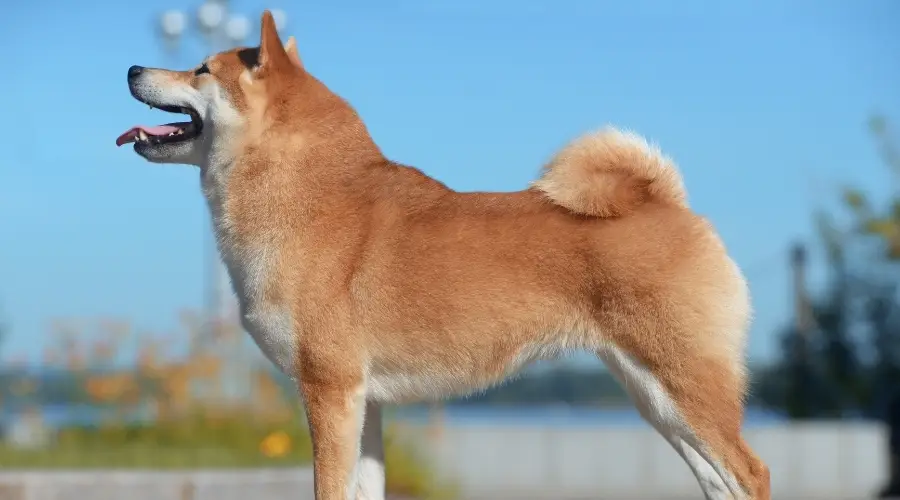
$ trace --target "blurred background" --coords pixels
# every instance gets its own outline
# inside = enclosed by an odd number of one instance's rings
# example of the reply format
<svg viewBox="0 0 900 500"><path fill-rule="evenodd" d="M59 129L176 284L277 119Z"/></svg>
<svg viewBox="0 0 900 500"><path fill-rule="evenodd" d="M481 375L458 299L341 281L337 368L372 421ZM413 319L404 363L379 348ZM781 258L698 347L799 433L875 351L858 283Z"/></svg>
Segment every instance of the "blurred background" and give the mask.
<svg viewBox="0 0 900 500"><path fill-rule="evenodd" d="M0 6L0 40L6 48L0 91L0 319L0 498L112 499L311 498L310 444L294 389L261 355L238 325L233 294L212 245L206 208L193 167L151 165L112 142L134 123L160 121L160 115L131 99L124 79L129 65L189 68L212 52L236 45L257 45L259 13L273 7L282 37L294 35L307 68L358 108L385 153L461 190L518 190L534 178L542 162L571 138L608 123L639 131L679 161L695 209L713 221L750 281L756 312L748 349L753 376L745 427L749 441L771 468L774 498L861 499L900 493L900 194L900 138L894 125L900 117L900 2L893 0L630 1L547 0L426 2L410 0L260 3L254 0L208 0L140 2L33 0ZM591 357L577 357L533 366L517 380L468 399L388 409L388 488L397 499L702 498L693 476L666 442L643 423L611 376Z"/></svg>

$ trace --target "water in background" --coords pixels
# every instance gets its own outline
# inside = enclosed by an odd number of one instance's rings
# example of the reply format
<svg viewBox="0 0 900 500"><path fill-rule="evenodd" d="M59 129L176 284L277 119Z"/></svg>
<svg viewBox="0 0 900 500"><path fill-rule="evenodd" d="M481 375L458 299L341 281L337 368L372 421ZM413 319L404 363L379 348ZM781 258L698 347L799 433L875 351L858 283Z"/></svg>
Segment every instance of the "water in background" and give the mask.
<svg viewBox="0 0 900 500"><path fill-rule="evenodd" d="M635 426L646 425L634 408L626 407L612 408L582 407L560 405L536 406L494 406L448 405L440 408L440 420L447 425L546 425L562 427L571 426ZM44 406L41 416L44 424L54 428L76 425L90 425L99 423L104 415L93 406L66 405L62 406ZM426 406L393 407L387 410L389 419L412 424L425 424L434 418L433 410ZM783 423L787 419L780 414L756 408L748 408L744 425L754 427ZM15 414L7 409L0 409L0 426L15 419Z"/></svg>
<svg viewBox="0 0 900 500"><path fill-rule="evenodd" d="M493 406L449 405L441 408L440 418L445 425L545 425L561 427L572 426L633 426L648 425L641 418L636 409L629 407L602 408L559 405L547 406ZM425 423L433 418L433 412L426 406L410 406L398 408L390 412L390 416L397 420L410 423ZM745 417L745 425L754 427L779 424L785 422L786 418L778 413L756 408L748 408Z"/></svg>

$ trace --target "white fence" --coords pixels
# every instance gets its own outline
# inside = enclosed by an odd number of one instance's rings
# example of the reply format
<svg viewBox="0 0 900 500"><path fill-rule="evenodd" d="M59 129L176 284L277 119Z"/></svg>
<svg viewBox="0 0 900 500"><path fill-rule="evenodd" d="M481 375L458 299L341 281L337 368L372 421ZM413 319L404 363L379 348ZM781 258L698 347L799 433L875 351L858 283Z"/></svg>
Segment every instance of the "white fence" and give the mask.
<svg viewBox="0 0 900 500"><path fill-rule="evenodd" d="M435 436L414 431L422 445L431 451L440 472L460 485L463 500L654 499L658 500L703 498L690 472L664 440L648 428L493 426L449 426ZM871 497L886 479L885 431L876 424L792 424L748 429L747 439L771 468L774 499L860 500ZM308 469L166 473L154 472L0 472L0 500L312 500L312 475Z"/></svg>
<svg viewBox="0 0 900 500"><path fill-rule="evenodd" d="M0 500L313 500L312 470L305 469L250 470L244 471L151 472L86 471L82 472L0 472Z"/></svg>
<svg viewBox="0 0 900 500"><path fill-rule="evenodd" d="M447 427L441 434L431 437L433 456L441 471L456 480L469 499L515 498L520 499L606 498L615 499L649 499L702 498L701 491L689 469L667 442L648 427L584 427L580 428L485 426ZM832 423L828 424L786 424L746 429L746 439L771 469L773 499L870 499L887 478L886 432L882 426L875 424Z"/></svg>

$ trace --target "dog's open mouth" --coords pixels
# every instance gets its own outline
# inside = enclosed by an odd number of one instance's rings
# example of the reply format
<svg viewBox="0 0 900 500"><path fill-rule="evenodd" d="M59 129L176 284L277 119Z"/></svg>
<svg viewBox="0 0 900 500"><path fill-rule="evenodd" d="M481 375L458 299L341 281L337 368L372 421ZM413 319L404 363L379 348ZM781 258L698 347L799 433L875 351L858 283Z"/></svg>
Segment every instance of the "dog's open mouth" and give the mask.
<svg viewBox="0 0 900 500"><path fill-rule="evenodd" d="M118 137L116 141L117 147L129 143L145 143L155 145L181 142L193 139L200 135L202 128L202 122L197 112L190 108L170 106L153 106L168 112L186 114L190 116L191 122L178 122L155 126L135 126Z"/></svg>

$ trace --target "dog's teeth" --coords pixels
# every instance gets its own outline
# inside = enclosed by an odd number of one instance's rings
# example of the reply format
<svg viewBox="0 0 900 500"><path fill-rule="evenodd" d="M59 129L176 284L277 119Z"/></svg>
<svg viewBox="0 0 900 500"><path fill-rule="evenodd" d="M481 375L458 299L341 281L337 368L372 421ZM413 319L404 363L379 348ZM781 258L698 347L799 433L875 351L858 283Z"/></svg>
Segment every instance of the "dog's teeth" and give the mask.
<svg viewBox="0 0 900 500"><path fill-rule="evenodd" d="M141 129L138 133L138 139L142 141L143 141L147 140L147 136L145 132L142 130Z"/></svg>

